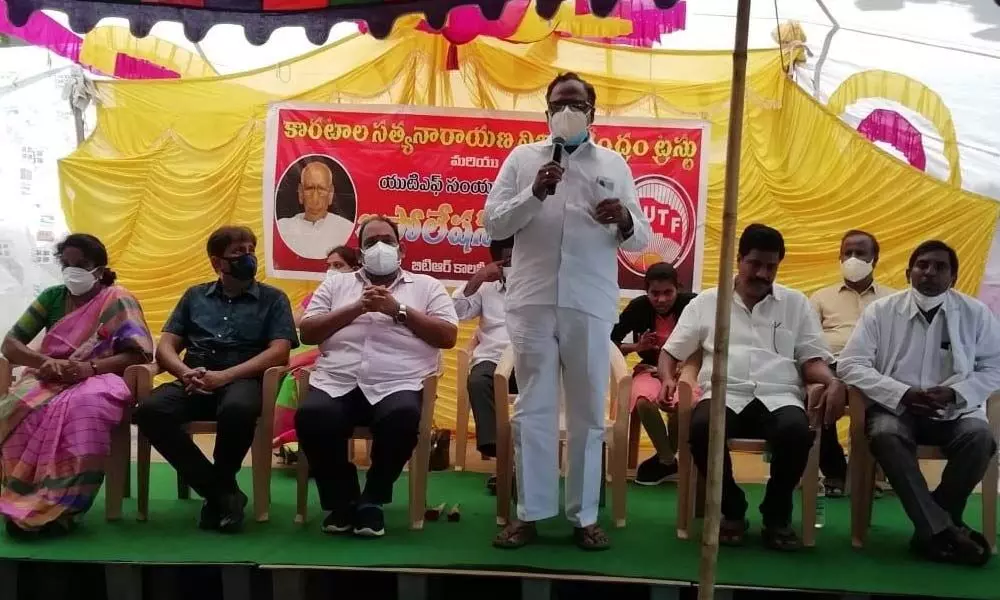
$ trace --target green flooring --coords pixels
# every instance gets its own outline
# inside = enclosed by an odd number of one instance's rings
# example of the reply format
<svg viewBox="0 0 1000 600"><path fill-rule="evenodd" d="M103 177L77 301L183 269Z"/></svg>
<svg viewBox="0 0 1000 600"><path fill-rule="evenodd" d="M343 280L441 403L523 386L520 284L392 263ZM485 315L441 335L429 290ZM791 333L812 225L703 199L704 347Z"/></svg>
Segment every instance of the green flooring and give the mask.
<svg viewBox="0 0 1000 600"><path fill-rule="evenodd" d="M675 533L675 490L673 485L629 488L628 527L620 530L609 529L614 548L604 553L583 553L569 543L569 524L558 518L542 525L540 543L515 552L492 549L490 542L495 532L495 500L484 491L484 475L472 473L432 473L428 497L430 504L461 503L461 522L428 522L421 533L407 529L405 478L397 484L396 503L387 508L387 536L376 541L324 535L318 530L322 517L313 487L309 522L303 526L293 524L295 484L292 471L276 470L273 476L271 519L267 524L249 523L243 535L227 537L195 528L200 502L176 500L173 470L162 464L152 465L150 520L144 523L135 522L135 499L126 499L124 520L107 524L103 519L103 501L100 497L82 527L69 538L23 543L0 536L0 558L64 561L125 562L149 564L182 563L450 568L504 571L540 571L684 581L698 580L699 542L677 540ZM970 598L1000 598L1000 560L982 569L931 564L913 559L906 550L911 528L894 496L876 501L874 523L867 547L861 551L851 549L849 533L849 505L846 499L826 501L826 525L818 534L817 548L793 554L777 554L760 548L757 520L745 548L724 548L719 557L718 582L725 585ZM978 495L971 502L966 516L969 523L979 523L980 507ZM762 490L760 486L748 486L755 506ZM244 470L241 486L250 490L249 472Z"/></svg>

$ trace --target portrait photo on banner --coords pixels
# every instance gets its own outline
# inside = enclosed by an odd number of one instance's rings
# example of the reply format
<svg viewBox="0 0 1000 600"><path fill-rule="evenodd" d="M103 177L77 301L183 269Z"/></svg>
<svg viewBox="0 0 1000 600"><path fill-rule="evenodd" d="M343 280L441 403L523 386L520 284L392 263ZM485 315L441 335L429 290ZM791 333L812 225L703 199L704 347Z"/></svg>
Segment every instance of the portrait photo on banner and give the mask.
<svg viewBox="0 0 1000 600"><path fill-rule="evenodd" d="M348 242L354 230L358 209L356 188L350 174L340 161L328 155L320 154L306 154L291 163L277 182L273 202L274 225L277 231L275 250L282 246L296 257L316 262L307 270L325 271L325 258L330 249Z"/></svg>

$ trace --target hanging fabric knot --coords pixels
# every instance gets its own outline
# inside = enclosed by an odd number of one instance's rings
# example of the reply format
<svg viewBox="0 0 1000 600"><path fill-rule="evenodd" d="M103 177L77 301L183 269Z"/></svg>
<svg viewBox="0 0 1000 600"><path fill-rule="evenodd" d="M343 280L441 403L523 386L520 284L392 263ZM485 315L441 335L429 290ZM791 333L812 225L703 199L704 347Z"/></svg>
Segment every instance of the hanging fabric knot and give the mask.
<svg viewBox="0 0 1000 600"><path fill-rule="evenodd" d="M449 44L446 56L446 69L449 71L455 71L459 70L458 46L450 43Z"/></svg>
<svg viewBox="0 0 1000 600"><path fill-rule="evenodd" d="M73 107L84 113L91 103L96 97L96 88L93 83L86 75L80 66L74 65L71 70L69 79L66 84L63 90L63 100L69 100Z"/></svg>

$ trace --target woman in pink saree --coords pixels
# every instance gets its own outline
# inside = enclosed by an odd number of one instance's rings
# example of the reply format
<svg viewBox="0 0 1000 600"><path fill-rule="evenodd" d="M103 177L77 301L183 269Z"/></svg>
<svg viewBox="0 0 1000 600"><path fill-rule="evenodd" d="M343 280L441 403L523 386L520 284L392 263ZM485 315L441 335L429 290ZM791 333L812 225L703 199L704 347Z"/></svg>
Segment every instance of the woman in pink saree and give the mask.
<svg viewBox="0 0 1000 600"><path fill-rule="evenodd" d="M57 246L64 284L44 290L7 334L0 349L11 364L25 367L24 373L5 396L0 397L0 456L4 477L0 501L0 512L5 516L8 535L23 538L68 532L91 506L103 480L106 459L109 453L111 430L121 421L132 396L122 376L128 366L151 361L153 341L137 300L123 288L113 285L116 276L108 267L107 250L95 236L73 233ZM38 352L27 346L41 331L45 332Z"/></svg>

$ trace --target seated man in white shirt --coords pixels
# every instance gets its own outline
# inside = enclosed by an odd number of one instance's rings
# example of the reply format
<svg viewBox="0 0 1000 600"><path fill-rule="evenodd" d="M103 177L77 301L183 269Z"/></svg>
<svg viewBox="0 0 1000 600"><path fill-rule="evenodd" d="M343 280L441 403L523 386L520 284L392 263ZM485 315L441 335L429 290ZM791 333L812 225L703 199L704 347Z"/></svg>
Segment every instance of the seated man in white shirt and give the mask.
<svg viewBox="0 0 1000 600"><path fill-rule="evenodd" d="M492 240L490 247L492 262L483 267L463 286L456 289L453 296L454 306L459 319L463 321L478 318L479 322L475 335L478 341L471 360L471 368L468 377L468 394L476 428L477 448L483 458L496 458L496 425L493 375L503 353L510 342L506 327L506 275L509 271L514 238L502 240ZM495 494L496 476L490 476L486 485ZM516 393L516 385L511 379L511 393Z"/></svg>
<svg viewBox="0 0 1000 600"><path fill-rule="evenodd" d="M433 277L405 272L399 267L402 254L397 225L385 217L373 217L360 226L359 241L362 252L362 270L350 273L330 273L314 294L300 327L301 337L311 344L319 344L322 353L311 376L308 393L295 415L297 436L317 484L322 507L329 512L321 527L328 533L352 532L362 536L381 536L385 532L382 505L391 501L393 485L416 446L421 412L423 379L438 372L440 350L455 347L458 317L443 285ZM363 493L359 488L356 469L348 459L347 442L356 426L369 426L373 439L370 464Z"/></svg>
<svg viewBox="0 0 1000 600"><path fill-rule="evenodd" d="M302 257L312 259L322 259L326 257L328 249L347 242L353 230L354 222L330 211L335 195L333 175L329 167L321 161L309 162L302 170L298 191L298 201L304 211L291 217L278 220L278 228L281 238L293 252Z"/></svg>
<svg viewBox="0 0 1000 600"><path fill-rule="evenodd" d="M847 388L834 377L828 365L832 360L817 319L806 297L800 292L773 283L786 250L780 232L761 224L750 224L739 239L737 272L732 306L726 396L726 437L765 438L772 454L770 477L760 509L763 519L762 537L766 547L777 550L795 550L802 544L791 526L793 493L804 472L815 429L824 422L832 423L843 414ZM714 320L719 288L713 288L698 295L686 308L661 353L658 371L664 383L658 401L663 407L671 407L678 363L701 351L703 358L698 380L705 400L711 396L712 356L714 345ZM746 498L734 479L729 451L725 451L720 544L740 545L748 528ZM701 473L707 473L710 402L700 401L693 410L689 440L693 458ZM820 406L805 407L805 385L815 383L827 386Z"/></svg>
<svg viewBox="0 0 1000 600"><path fill-rule="evenodd" d="M958 276L958 259L954 250L938 240L921 243L910 257L907 275L911 288L870 304L839 358L837 371L846 383L856 387L867 397L866 430L872 452L891 483L916 531L910 547L926 559L982 566L992 555L985 537L964 524L963 515L968 498L983 477L997 447L986 417L985 407L988 397L1000 388L1000 325L986 306L979 301L951 289ZM916 454L917 444L937 445L949 459L938 487L931 493L920 469Z"/></svg>

